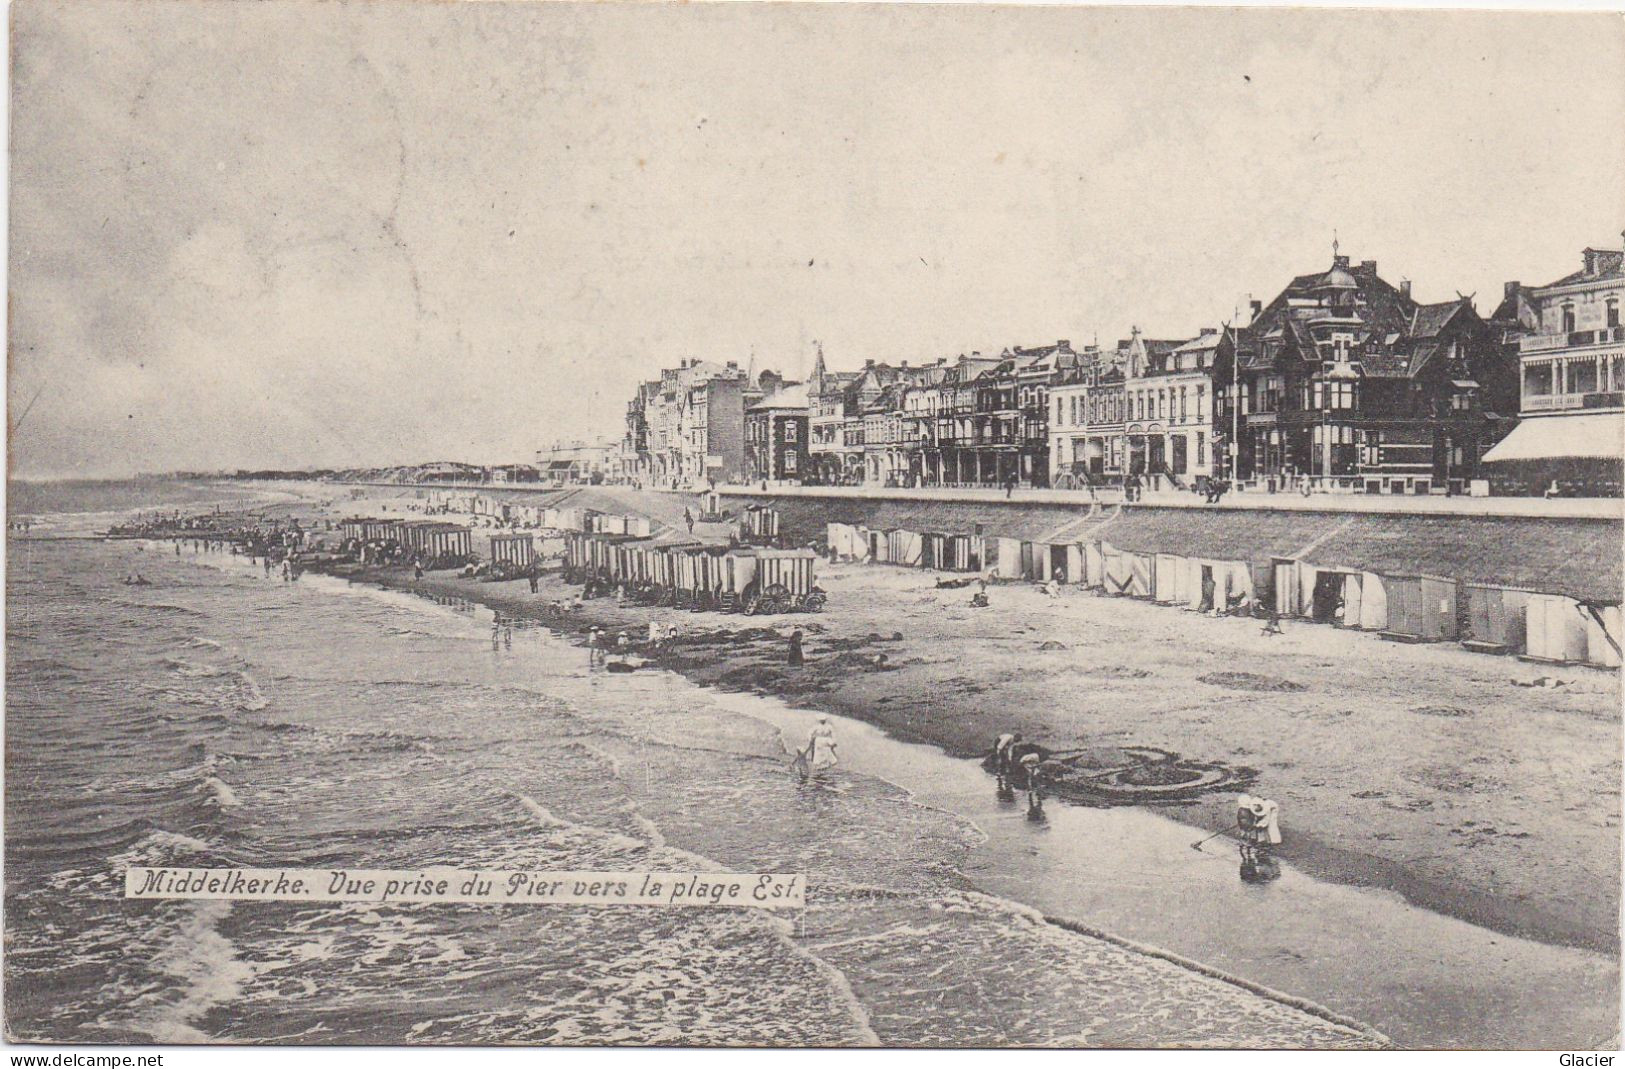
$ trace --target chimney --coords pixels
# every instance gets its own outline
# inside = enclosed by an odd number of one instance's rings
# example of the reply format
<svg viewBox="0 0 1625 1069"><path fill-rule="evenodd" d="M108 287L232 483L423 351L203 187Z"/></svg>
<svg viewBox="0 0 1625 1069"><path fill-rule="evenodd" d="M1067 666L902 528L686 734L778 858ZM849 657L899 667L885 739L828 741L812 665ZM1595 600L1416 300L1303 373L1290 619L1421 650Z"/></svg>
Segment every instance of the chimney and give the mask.
<svg viewBox="0 0 1625 1069"><path fill-rule="evenodd" d="M905 360L900 362L900 369L908 369L909 365L908 361Z"/></svg>
<svg viewBox="0 0 1625 1069"><path fill-rule="evenodd" d="M1070 341L1067 339L1062 339L1057 341L1057 349L1068 350L1070 349Z"/></svg>
<svg viewBox="0 0 1625 1069"><path fill-rule="evenodd" d="M733 369L737 370L737 361L731 360L726 362L726 367L729 369Z"/></svg>
<svg viewBox="0 0 1625 1069"><path fill-rule="evenodd" d="M1254 299L1249 302L1250 308L1250 322L1256 320L1261 314L1264 303L1260 300Z"/></svg>
<svg viewBox="0 0 1625 1069"><path fill-rule="evenodd" d="M1374 277L1377 273L1377 261L1362 261L1359 269L1360 273Z"/></svg>
<svg viewBox="0 0 1625 1069"><path fill-rule="evenodd" d="M1412 297L1411 282L1409 279L1402 279L1399 287L1399 291L1402 296L1408 299Z"/></svg>
<svg viewBox="0 0 1625 1069"><path fill-rule="evenodd" d="M875 367L875 359L866 359L864 365L866 369Z"/></svg>
<svg viewBox="0 0 1625 1069"><path fill-rule="evenodd" d="M1598 250L1587 248L1583 254L1584 275L1589 276L1594 276L1598 273L1597 269L1598 259Z"/></svg>
<svg viewBox="0 0 1625 1069"><path fill-rule="evenodd" d="M1334 255L1334 268L1340 268L1346 271L1350 266L1350 258L1346 255Z"/></svg>
<svg viewBox="0 0 1625 1069"><path fill-rule="evenodd" d="M1520 288L1520 283L1515 280L1504 283L1504 299L1511 299L1517 296Z"/></svg>

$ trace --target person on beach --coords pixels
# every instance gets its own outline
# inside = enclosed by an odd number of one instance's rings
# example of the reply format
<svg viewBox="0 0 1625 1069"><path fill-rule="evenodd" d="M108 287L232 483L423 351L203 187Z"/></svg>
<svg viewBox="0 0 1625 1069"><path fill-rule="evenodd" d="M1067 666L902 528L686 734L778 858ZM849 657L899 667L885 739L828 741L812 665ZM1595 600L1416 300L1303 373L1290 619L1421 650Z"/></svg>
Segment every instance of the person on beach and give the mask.
<svg viewBox="0 0 1625 1069"><path fill-rule="evenodd" d="M282 577L285 582L291 581L291 566L289 561L285 559L283 562L282 571Z"/></svg>
<svg viewBox="0 0 1625 1069"><path fill-rule="evenodd" d="M688 532L692 535L695 521L691 509L685 506L684 513L684 519Z"/></svg>
<svg viewBox="0 0 1625 1069"><path fill-rule="evenodd" d="M820 716L817 724L810 734L805 753L809 771L814 776L818 776L825 770L838 764L837 747L832 728L827 716Z"/></svg>
<svg viewBox="0 0 1625 1069"><path fill-rule="evenodd" d="M788 665L798 667L804 665L803 642L803 633L798 629L793 631L788 640Z"/></svg>
<svg viewBox="0 0 1625 1069"><path fill-rule="evenodd" d="M424 575L424 571L422 567L421 561L414 561L414 580L421 580Z"/></svg>
<svg viewBox="0 0 1625 1069"><path fill-rule="evenodd" d="M539 577L536 568L533 563L527 574L529 589L532 594L539 593Z"/></svg>
<svg viewBox="0 0 1625 1069"><path fill-rule="evenodd" d="M1001 776L1008 776L1011 770L1011 751L1014 746L1022 741L1022 736L1019 732L1007 733L999 734L995 742L994 753L994 771Z"/></svg>
<svg viewBox="0 0 1625 1069"><path fill-rule="evenodd" d="M651 620L648 625L648 644L653 648L658 649L661 642L661 632L659 626L656 622Z"/></svg>
<svg viewBox="0 0 1625 1069"><path fill-rule="evenodd" d="M1037 752L1029 752L1020 757L1020 764L1026 784L1027 794L1027 817L1029 821L1039 822L1044 820L1040 767L1042 759Z"/></svg>
<svg viewBox="0 0 1625 1069"><path fill-rule="evenodd" d="M618 652L625 652L630 645L629 635L624 630L618 633L616 641L616 647Z"/></svg>
<svg viewBox="0 0 1625 1069"><path fill-rule="evenodd" d="M175 544L175 554L177 557L181 556L181 546L179 540Z"/></svg>
<svg viewBox="0 0 1625 1069"><path fill-rule="evenodd" d="M1267 636L1274 636L1283 634L1284 630L1281 625L1281 620L1279 612L1273 610L1265 627L1261 633Z"/></svg>
<svg viewBox="0 0 1625 1069"><path fill-rule="evenodd" d="M678 630L677 625L673 624L668 626L666 633L665 640L668 645L675 645L678 638Z"/></svg>

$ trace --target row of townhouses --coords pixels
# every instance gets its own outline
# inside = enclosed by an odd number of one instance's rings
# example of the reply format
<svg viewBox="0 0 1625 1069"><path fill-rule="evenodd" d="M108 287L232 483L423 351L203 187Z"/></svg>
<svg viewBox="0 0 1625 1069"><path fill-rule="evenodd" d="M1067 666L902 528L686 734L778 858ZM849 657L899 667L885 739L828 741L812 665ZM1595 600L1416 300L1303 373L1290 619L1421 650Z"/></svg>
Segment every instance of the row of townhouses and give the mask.
<svg viewBox="0 0 1625 1069"><path fill-rule="evenodd" d="M1462 492L1481 479L1514 492L1620 493L1624 331L1620 326L1625 250L1586 249L1580 270L1542 287L1507 282L1502 301L1486 319L1468 296L1429 303L1414 298L1410 282L1388 283L1374 263L1335 254L1329 268L1295 277L1272 301L1252 303L1244 322L1222 323L1187 339L1150 339L1137 330L1111 348L1069 342L965 355L914 367L868 360L856 371L830 371L820 348L806 382L704 360L688 360L638 388L612 475L623 481L675 486L750 481L837 485L1084 488L1127 483L1156 488L1193 488L1220 477L1258 488L1306 487L1374 493Z"/></svg>

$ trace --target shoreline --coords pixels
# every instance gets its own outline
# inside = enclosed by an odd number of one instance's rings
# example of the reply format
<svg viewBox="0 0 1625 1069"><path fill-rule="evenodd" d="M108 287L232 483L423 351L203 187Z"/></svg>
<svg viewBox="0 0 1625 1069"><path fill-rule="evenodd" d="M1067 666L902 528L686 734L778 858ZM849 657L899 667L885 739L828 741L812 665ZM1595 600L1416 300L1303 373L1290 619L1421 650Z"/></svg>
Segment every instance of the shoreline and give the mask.
<svg viewBox="0 0 1625 1069"><path fill-rule="evenodd" d="M981 724L928 728L862 699L848 689L784 685L784 675L773 671L784 642L778 633L817 624L817 616L732 617L644 607L617 607L608 597L585 601L581 609L563 614L551 610L550 603L567 599L575 591L554 575L543 575L538 594L531 596L523 580L496 583L433 572L416 582L404 568L372 568L342 578L392 589L466 599L505 614L541 622L568 640L584 646L586 633L596 624L611 636L622 630L642 636L650 619L680 624L678 646L651 652L635 637L629 652L706 688L770 696L800 708L840 715L872 725L898 741L929 745L956 759L979 761L995 731ZM1618 932L1586 924L1582 919L1450 881L1432 878L1378 855L1344 850L1294 826L1276 854L1306 875L1333 883L1391 891L1417 907L1497 932L1559 947L1580 949L1618 956ZM1138 806L1187 825L1197 834L1230 828L1231 792L1220 792L1177 806L1151 804ZM850 643L862 642L857 648L897 653L909 640L836 639L839 650L819 641L826 633L810 635L808 659L845 657L843 667L856 664ZM771 641L757 636L738 641L741 631L774 631ZM1058 792L1056 800L1069 805L1091 804ZM719 631L730 631L735 639L717 641ZM770 645L766 659L760 656L763 641Z"/></svg>

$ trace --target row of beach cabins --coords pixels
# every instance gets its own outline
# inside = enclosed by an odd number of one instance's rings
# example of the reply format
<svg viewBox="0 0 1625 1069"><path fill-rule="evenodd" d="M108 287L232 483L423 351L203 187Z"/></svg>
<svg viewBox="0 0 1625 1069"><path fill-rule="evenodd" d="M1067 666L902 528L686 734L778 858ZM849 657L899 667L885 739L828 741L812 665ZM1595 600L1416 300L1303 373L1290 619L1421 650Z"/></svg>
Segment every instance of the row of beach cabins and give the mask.
<svg viewBox="0 0 1625 1069"><path fill-rule="evenodd" d="M1457 642L1474 651L1517 655L1535 661L1613 668L1621 665L1622 619L1619 604L1600 604L1561 594L1427 574L1390 574L1301 556L1240 559L1121 549L1107 537L1090 537L1083 531L1098 519L1070 533L1064 527L1040 538L884 525L884 529L859 523L828 522L826 537L832 557L947 572L977 573L1003 579L1072 584L1108 595L1136 598L1192 611L1300 619L1370 632L1391 640L1410 642Z"/></svg>
<svg viewBox="0 0 1625 1069"><path fill-rule="evenodd" d="M335 525L343 548L363 558L421 562L427 568L476 566L495 579L519 577L539 568L541 556L562 556L565 581L584 584L589 595L625 589L627 597L642 604L667 605L699 611L741 611L749 614L822 610L826 595L815 585L816 554L810 550L777 548L777 514L770 509L746 508L727 542L670 529L657 533L649 517L608 513L590 509L513 506L503 521L539 529L481 528L434 520L349 518ZM472 494L468 500L449 503L459 511L490 498Z"/></svg>
<svg viewBox="0 0 1625 1069"><path fill-rule="evenodd" d="M638 603L705 611L763 613L822 611L826 595L816 584L817 554L809 549L787 549L753 545L709 543L674 531L652 539L588 532L567 532L565 539L563 578L586 585L589 592L625 589L627 597Z"/></svg>

